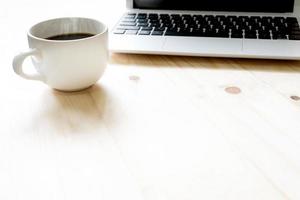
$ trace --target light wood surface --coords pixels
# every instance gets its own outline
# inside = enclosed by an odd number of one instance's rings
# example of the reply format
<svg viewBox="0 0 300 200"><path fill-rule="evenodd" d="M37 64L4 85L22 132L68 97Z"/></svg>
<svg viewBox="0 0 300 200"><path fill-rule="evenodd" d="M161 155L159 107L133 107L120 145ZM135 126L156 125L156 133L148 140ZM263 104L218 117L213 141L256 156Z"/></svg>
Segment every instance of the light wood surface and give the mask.
<svg viewBox="0 0 300 200"><path fill-rule="evenodd" d="M100 200L200 200L277 200L300 200L300 97L300 61L282 61L161 56L112 54L105 75L96 85L84 91L72 93L64 93L52 90L39 82L25 80L14 74L11 65L12 58L19 51L27 48L26 31L35 22L50 18L64 16L83 16L96 18L106 22L111 26L118 18L125 5L123 0L108 1L106 2L93 0L60 2L56 0L51 2L34 0L24 1L11 0L0 7L1 34L0 85L1 92L0 107L0 200Z"/></svg>

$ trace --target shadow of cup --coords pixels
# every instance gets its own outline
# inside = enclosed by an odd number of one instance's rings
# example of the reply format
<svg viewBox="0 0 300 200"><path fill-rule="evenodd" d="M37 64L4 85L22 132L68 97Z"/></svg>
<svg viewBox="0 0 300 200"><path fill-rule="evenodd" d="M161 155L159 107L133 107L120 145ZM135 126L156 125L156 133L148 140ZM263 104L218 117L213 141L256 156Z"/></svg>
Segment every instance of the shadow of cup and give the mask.
<svg viewBox="0 0 300 200"><path fill-rule="evenodd" d="M48 91L43 95L44 101L47 104L43 106L43 109L40 113L35 123L41 123L44 125L40 127L47 127L50 128L44 131L56 132L68 134L84 133L89 132L101 132L102 128L105 128L104 123L104 115L112 114L106 110L106 102L108 95L106 91L101 85L95 85L87 89L77 92L62 92L54 90Z"/></svg>

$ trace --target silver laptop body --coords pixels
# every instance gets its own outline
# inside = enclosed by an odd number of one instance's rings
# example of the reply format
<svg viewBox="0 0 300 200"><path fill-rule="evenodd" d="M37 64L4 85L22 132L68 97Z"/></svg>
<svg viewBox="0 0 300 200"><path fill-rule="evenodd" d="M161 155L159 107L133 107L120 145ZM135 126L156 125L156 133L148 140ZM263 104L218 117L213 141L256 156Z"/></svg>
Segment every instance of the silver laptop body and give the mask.
<svg viewBox="0 0 300 200"><path fill-rule="evenodd" d="M247 58L285 59L296 60L300 60L300 40L290 40L289 38L267 39L260 39L258 33L255 40L255 38L241 38L232 38L192 36L160 35L142 35L142 28L135 34L125 34L127 33L131 33L130 30L120 29L120 24L126 19L128 13L134 15L132 22L139 16L147 15L146 17L154 15L158 15L160 20L162 15L176 16L176 15L181 17L189 15L194 19L198 16L205 18L205 16L224 16L228 18L230 16L235 16L239 18L242 16L251 16L253 19L256 16L261 18L266 17L277 18L281 17L288 18L295 18L299 21L299 3L296 1L293 12L281 12L277 13L257 12L245 12L213 11L180 10L148 9L135 8L137 7L133 5L135 0L127 0L127 11L117 24L115 28L111 31L110 38L110 50L113 52L125 53L148 54L173 55L201 56L212 57L224 57ZM147 2L152 0L143 0ZM167 28L163 31L166 33ZM136 27L140 24L136 23ZM171 21L174 21L171 16ZM128 19L132 18L130 15ZM154 29L150 31L153 33ZM189 31L193 29L188 29ZM123 30L124 32L120 34ZM275 38L275 33L273 37Z"/></svg>

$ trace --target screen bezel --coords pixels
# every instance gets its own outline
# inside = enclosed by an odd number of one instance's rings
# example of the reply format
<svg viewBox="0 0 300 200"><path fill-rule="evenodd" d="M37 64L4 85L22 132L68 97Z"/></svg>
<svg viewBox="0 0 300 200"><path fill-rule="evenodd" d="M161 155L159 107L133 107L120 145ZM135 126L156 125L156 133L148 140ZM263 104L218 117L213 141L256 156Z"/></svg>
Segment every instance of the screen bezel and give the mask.
<svg viewBox="0 0 300 200"><path fill-rule="evenodd" d="M134 0L126 0L126 5L127 9L142 10L154 10L152 9L148 9L134 8ZM223 12L230 13L238 13L238 11L206 11L198 10L200 11L194 10L185 10L183 11L197 12L220 12L225 13ZM297 0L294 0L294 4L293 9L292 11L280 12L274 12L277 13L294 13L295 11L295 7L297 3ZM241 10L241 13L254 13L256 12L242 12ZM164 11L164 9L155 9L159 11ZM173 11L177 11L179 12L180 10L171 10ZM261 12L264 13L270 13L268 12ZM260 12L258 12L255 13L259 13ZM299 1L300 3L300 0ZM181 10L182 11L184 10Z"/></svg>

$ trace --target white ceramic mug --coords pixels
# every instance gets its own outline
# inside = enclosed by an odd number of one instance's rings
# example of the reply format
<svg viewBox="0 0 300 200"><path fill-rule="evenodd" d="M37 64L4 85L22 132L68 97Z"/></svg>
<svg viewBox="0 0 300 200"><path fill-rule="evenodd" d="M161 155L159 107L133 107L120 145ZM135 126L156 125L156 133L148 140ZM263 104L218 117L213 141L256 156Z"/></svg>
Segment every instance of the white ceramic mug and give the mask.
<svg viewBox="0 0 300 200"><path fill-rule="evenodd" d="M102 75L106 67L108 58L108 28L102 23L93 19L81 18L59 18L42 22L35 25L29 30L28 34L29 50L21 53L14 58L13 63L13 68L16 73L26 79L42 81L51 87L58 90L69 91L81 90L90 86L97 82ZM93 36L80 39L70 40L53 40L45 39L54 36L64 34L71 34L74 33L86 33L93 34ZM29 56L30 56L37 72L36 74L28 74L23 71L23 61Z"/></svg>

